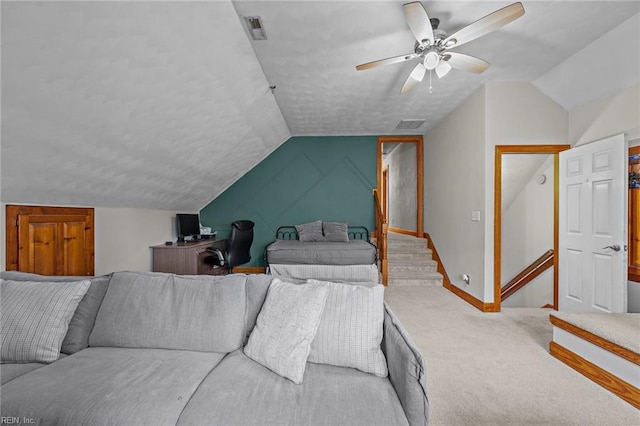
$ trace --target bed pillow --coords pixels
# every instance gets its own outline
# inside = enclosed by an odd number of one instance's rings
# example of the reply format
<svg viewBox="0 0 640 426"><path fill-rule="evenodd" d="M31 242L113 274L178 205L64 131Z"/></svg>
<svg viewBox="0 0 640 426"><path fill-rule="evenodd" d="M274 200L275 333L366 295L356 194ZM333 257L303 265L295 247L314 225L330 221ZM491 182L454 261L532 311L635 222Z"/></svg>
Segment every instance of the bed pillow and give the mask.
<svg viewBox="0 0 640 426"><path fill-rule="evenodd" d="M35 362L48 363L55 361L59 358L61 346L72 317L79 303L86 293L90 285L90 280L67 282L50 282L18 281L2 280L0 284L2 296L0 304L1 309L0 356L2 362L25 363Z"/></svg>
<svg viewBox="0 0 640 426"><path fill-rule="evenodd" d="M324 285L330 288L318 331L312 343L308 360L309 362L354 368L381 377L386 377L388 373L386 360L381 348L383 333L384 311L384 285L367 286L321 281L310 279L307 285Z"/></svg>
<svg viewBox="0 0 640 426"><path fill-rule="evenodd" d="M318 284L299 285L285 282L275 278L270 286L264 303L244 351L247 356L275 373L292 381L297 384L302 383L311 344L316 334L329 289L326 285Z"/></svg>
<svg viewBox="0 0 640 426"><path fill-rule="evenodd" d="M343 222L323 222L323 230L325 241L336 242L349 242L349 240L347 228L348 228L347 223Z"/></svg>
<svg viewBox="0 0 640 426"><path fill-rule="evenodd" d="M318 220L317 221L296 225L295 226L298 234L298 238L300 242L311 242L324 241L322 226L322 221Z"/></svg>

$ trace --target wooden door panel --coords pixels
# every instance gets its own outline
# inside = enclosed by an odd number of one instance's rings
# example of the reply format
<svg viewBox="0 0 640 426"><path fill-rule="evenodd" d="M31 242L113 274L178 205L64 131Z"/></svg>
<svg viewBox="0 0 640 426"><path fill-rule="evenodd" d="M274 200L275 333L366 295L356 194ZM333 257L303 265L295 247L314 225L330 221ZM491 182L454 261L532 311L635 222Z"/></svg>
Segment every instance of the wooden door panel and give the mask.
<svg viewBox="0 0 640 426"><path fill-rule="evenodd" d="M640 154L640 146L629 147L629 161L628 170L630 175L630 179L628 193L628 225L629 229L628 242L628 279L635 282L640 282L640 189L631 182L631 174L637 175L640 171L640 158L636 157Z"/></svg>
<svg viewBox="0 0 640 426"><path fill-rule="evenodd" d="M85 275L86 263L86 251L85 242L86 240L85 221L79 222L64 222L59 225L62 227L62 243L63 247L62 251L64 255L63 275Z"/></svg>
<svg viewBox="0 0 640 426"><path fill-rule="evenodd" d="M12 206L8 205L6 210L7 244L7 270L16 270L47 275L94 275L94 252L93 209L87 208L81 208L26 206Z"/></svg>
<svg viewBox="0 0 640 426"><path fill-rule="evenodd" d="M57 223L29 223L29 216L20 216L19 220L20 236L19 262L22 267L21 271L46 275L54 275L57 269L56 248L55 241L56 243Z"/></svg>

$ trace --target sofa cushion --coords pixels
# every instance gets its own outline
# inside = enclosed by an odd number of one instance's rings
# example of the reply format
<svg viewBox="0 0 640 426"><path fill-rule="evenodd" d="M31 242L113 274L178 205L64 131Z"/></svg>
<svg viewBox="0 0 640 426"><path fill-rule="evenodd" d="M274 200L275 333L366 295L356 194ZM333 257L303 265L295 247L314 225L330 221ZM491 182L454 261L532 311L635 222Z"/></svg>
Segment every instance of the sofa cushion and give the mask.
<svg viewBox="0 0 640 426"><path fill-rule="evenodd" d="M239 350L228 355L202 383L180 417L179 425L241 425L245 426L282 425L408 425L407 420L397 396L388 378L382 378L353 369L319 364L308 364L303 384L295 385L286 379L274 374L266 368L254 362Z"/></svg>
<svg viewBox="0 0 640 426"><path fill-rule="evenodd" d="M1 314L0 350L2 362L28 363L33 362L53 362L59 358L62 342L67 332L69 323L80 301L84 296L90 285L89 280L59 283L4 280L0 279L2 297L0 310Z"/></svg>
<svg viewBox="0 0 640 426"><path fill-rule="evenodd" d="M426 371L423 358L419 350L398 319L385 302L384 335L382 345L387 361L389 374L388 376L400 400L410 425L418 425L427 426L429 422L429 403L426 390Z"/></svg>
<svg viewBox="0 0 640 426"><path fill-rule="evenodd" d="M89 348L13 380L2 387L2 416L27 418L35 424L41 425L175 425L183 409L202 381L221 360L225 355L215 353L152 349L102 348Z"/></svg>
<svg viewBox="0 0 640 426"><path fill-rule="evenodd" d="M244 323L246 303L245 286L246 276L241 275L219 276L178 276L171 274L132 272L117 272L113 275L90 337L90 346L105 346L139 348L159 348L217 352L230 352L240 347L244 340Z"/></svg>
<svg viewBox="0 0 640 426"><path fill-rule="evenodd" d="M64 338L61 348L61 353L68 354L72 354L87 347L89 343L89 336L93 328L97 314L107 289L111 275L100 276L96 277L70 276L46 276L15 271L2 271L2 278L18 281L59 282L76 281L89 279L91 284L85 295L80 302L69 324L67 333Z"/></svg>
<svg viewBox="0 0 640 426"><path fill-rule="evenodd" d="M274 279L270 286L264 303L248 342L244 350L246 355L278 374L289 379L298 385L302 382L312 340L316 334L327 296L328 288L323 285L298 285L284 282L278 279Z"/></svg>
<svg viewBox="0 0 640 426"><path fill-rule="evenodd" d="M9 364L5 363L0 366L0 384L3 385L8 382L29 372L48 365L44 363L31 363Z"/></svg>
<svg viewBox="0 0 640 426"><path fill-rule="evenodd" d="M383 335L384 307L384 285L368 286L320 281L311 279L307 283L325 285L330 288L318 331L312 343L308 361L310 362L355 368L382 377L387 377L387 367L385 358L380 346Z"/></svg>

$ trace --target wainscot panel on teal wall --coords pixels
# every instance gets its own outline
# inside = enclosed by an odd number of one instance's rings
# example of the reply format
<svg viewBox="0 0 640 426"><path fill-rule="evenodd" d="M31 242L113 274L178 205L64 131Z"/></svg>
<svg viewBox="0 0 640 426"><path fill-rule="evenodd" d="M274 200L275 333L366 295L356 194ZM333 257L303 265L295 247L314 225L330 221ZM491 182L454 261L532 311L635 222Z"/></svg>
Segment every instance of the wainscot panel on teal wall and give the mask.
<svg viewBox="0 0 640 426"><path fill-rule="evenodd" d="M244 266L264 266L264 248L274 240L278 226L298 224L316 220L333 221L345 221L352 225L364 225L372 232L374 224L374 208L372 190L376 185L376 136L346 136L342 137L292 137L200 211L201 223L218 231L218 238L225 238L229 233L232 221L240 219L248 219L255 222L254 241L251 251L252 261Z"/></svg>

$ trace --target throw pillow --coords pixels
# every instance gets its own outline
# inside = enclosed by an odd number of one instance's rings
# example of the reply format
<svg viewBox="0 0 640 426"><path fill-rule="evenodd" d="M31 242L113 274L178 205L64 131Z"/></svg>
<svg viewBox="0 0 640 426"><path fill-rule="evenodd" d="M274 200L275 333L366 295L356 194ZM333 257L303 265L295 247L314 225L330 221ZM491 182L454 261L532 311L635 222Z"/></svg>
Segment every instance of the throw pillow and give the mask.
<svg viewBox="0 0 640 426"><path fill-rule="evenodd" d="M323 222L323 230L325 241L338 242L349 242L349 238L347 228L348 228L347 223L343 222Z"/></svg>
<svg viewBox="0 0 640 426"><path fill-rule="evenodd" d="M59 359L61 346L71 319L80 301L84 296L90 285L90 281L86 280L70 282L40 282L26 281L22 282L3 280L1 284L2 299L0 303L1 311L0 356L2 362L24 363L35 362L49 363Z"/></svg>
<svg viewBox="0 0 640 426"><path fill-rule="evenodd" d="M108 287L111 276L111 274L97 277L63 276L46 276L35 274L16 271L3 271L1 274L4 279L16 281L53 282L61 282L80 281L89 279L91 284L89 288L77 307L74 314L69 323L68 329L61 347L61 353L70 355L89 346L89 336L94 326L97 314Z"/></svg>
<svg viewBox="0 0 640 426"><path fill-rule="evenodd" d="M264 303L244 351L247 356L279 375L288 379L298 384L302 383L311 344L317 331L328 293L328 287L324 285L298 285L274 279L270 286Z"/></svg>
<svg viewBox="0 0 640 426"><path fill-rule="evenodd" d="M322 221L318 220L317 221L296 225L295 226L296 230L298 234L298 238L300 242L307 242L324 241L324 238L322 230Z"/></svg>
<svg viewBox="0 0 640 426"><path fill-rule="evenodd" d="M307 281L311 285L325 285L329 288L329 292L318 331L312 343L308 362L354 368L381 377L386 377L388 372L386 360L381 348L383 333L384 311L384 289L382 285L369 286L320 281L311 279Z"/></svg>

